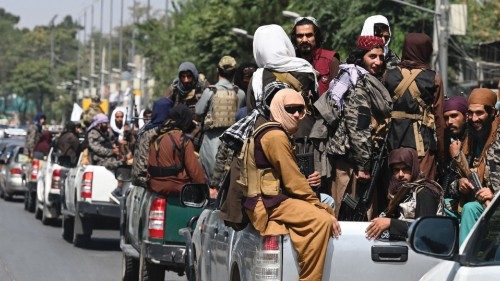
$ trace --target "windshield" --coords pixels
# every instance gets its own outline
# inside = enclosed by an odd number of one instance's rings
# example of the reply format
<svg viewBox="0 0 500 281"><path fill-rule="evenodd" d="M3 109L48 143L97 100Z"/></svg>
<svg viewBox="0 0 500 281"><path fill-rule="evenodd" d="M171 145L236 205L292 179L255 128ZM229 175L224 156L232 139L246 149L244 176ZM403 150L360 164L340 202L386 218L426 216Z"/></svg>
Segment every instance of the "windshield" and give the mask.
<svg viewBox="0 0 500 281"><path fill-rule="evenodd" d="M475 232L471 238L471 242L466 249L466 256L469 257L468 261L473 265L495 265L500 264L500 200L495 200L494 204L486 216L484 216Z"/></svg>

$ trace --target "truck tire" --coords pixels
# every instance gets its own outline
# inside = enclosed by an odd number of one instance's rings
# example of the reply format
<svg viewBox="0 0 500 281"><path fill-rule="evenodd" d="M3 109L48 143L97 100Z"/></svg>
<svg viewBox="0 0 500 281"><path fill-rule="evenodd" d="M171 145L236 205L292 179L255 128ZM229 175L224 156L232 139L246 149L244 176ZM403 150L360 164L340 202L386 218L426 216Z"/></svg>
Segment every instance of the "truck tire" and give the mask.
<svg viewBox="0 0 500 281"><path fill-rule="evenodd" d="M27 198L29 197L27 197L29 192L25 192L23 201L24 205L24 210L27 211L28 211L28 202Z"/></svg>
<svg viewBox="0 0 500 281"><path fill-rule="evenodd" d="M66 215L63 215L62 218L62 235L63 239L69 242L72 242L73 237L74 225L74 218Z"/></svg>
<svg viewBox="0 0 500 281"><path fill-rule="evenodd" d="M13 197L13 195L6 193L8 192L3 191L3 199L6 201L12 201Z"/></svg>
<svg viewBox="0 0 500 281"><path fill-rule="evenodd" d="M138 260L126 255L127 254L123 253L122 264L122 281L138 281L139 279L139 262Z"/></svg>
<svg viewBox="0 0 500 281"><path fill-rule="evenodd" d="M47 213L49 212L47 208L44 203L42 208L42 212L41 221L43 225L48 225L52 223L52 219L48 217Z"/></svg>
<svg viewBox="0 0 500 281"><path fill-rule="evenodd" d="M38 221L39 220L42 218L42 212L36 205L35 210L35 217Z"/></svg>
<svg viewBox="0 0 500 281"><path fill-rule="evenodd" d="M73 226L73 243L75 247L85 247L90 241L91 236L92 232L92 226L89 221L85 218L82 218L79 213L78 204L74 204L76 205L76 209Z"/></svg>
<svg viewBox="0 0 500 281"><path fill-rule="evenodd" d="M27 191L26 194L25 198L27 206L27 211L33 213L35 210L36 205L35 196L33 192Z"/></svg>
<svg viewBox="0 0 500 281"><path fill-rule="evenodd" d="M144 242L141 248L139 267L139 275L140 281L163 281L165 278L165 270L164 266L155 264L148 261L145 257L145 253Z"/></svg>

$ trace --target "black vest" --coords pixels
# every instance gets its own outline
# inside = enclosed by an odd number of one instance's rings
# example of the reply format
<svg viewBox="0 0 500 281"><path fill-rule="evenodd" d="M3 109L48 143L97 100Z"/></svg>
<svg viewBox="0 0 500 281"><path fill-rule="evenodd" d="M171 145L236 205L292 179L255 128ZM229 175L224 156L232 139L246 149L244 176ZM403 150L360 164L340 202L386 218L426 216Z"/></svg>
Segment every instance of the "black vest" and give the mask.
<svg viewBox="0 0 500 281"><path fill-rule="evenodd" d="M389 150L396 149L402 147L407 147L416 148L415 137L412 124L414 120L404 119L393 119L391 129L389 132L388 141ZM420 97L431 110L432 114L435 111L431 108L435 100L436 88L435 81L436 71L425 69L416 77L415 81L420 92ZM419 108L419 104L412 96L409 90L408 90L397 100L393 101L393 111L402 111L411 114L423 114ZM394 92L397 87L403 78L399 68L387 69L385 85L391 96L394 97ZM425 150L437 151L437 144L434 130L426 126L422 125L419 130L423 140Z"/></svg>

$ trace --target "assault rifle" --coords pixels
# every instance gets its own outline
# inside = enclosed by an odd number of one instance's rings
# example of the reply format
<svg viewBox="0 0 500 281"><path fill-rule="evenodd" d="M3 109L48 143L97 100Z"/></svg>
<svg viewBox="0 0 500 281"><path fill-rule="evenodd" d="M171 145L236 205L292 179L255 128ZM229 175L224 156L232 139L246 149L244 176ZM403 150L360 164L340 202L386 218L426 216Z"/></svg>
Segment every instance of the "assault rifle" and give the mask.
<svg viewBox="0 0 500 281"><path fill-rule="evenodd" d="M387 144L388 134L387 132L384 139L378 155L375 160L371 175L371 181L368 183L361 184L360 187L366 189L360 199L353 198L349 193L344 194L342 201L341 207L339 213L339 220L348 221L367 221L367 211L371 204L373 198L373 194L376 187L378 176L379 178L380 171L386 157L386 150Z"/></svg>

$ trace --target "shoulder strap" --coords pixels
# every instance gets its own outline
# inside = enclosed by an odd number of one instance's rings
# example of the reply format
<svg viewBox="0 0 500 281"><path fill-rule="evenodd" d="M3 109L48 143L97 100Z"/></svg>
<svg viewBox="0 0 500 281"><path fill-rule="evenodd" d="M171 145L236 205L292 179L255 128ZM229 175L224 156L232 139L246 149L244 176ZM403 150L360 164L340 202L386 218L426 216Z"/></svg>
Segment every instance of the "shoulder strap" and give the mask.
<svg viewBox="0 0 500 281"><path fill-rule="evenodd" d="M416 78L422 71L422 69L414 69L410 70L405 68L399 68L400 71L403 77L402 81L400 82L394 91L395 95L392 100L398 100L410 87L413 83ZM414 99L417 93L411 93ZM419 91L417 96L419 97L420 96L420 92ZM417 90L418 91L418 87Z"/></svg>
<svg viewBox="0 0 500 281"><path fill-rule="evenodd" d="M257 136L259 133L268 128L275 127L277 127L282 128L281 124L277 122L267 122L263 124L256 128L252 134L253 137Z"/></svg>
<svg viewBox="0 0 500 281"><path fill-rule="evenodd" d="M290 85L291 86L297 91L302 91L302 83L291 74L290 73L276 72L272 72L276 79L280 81Z"/></svg>

